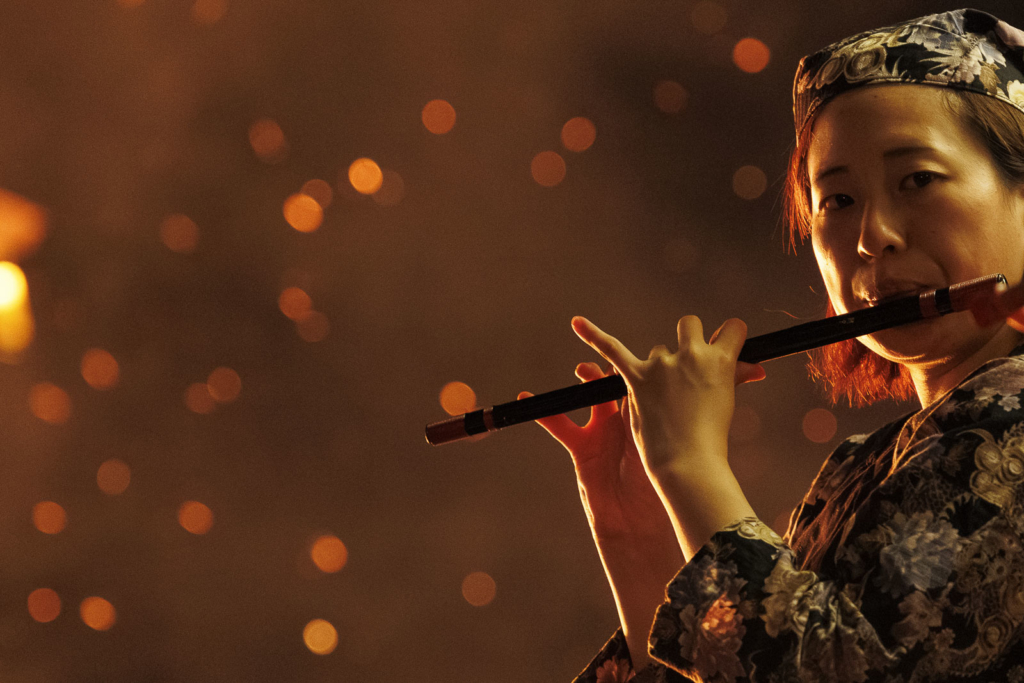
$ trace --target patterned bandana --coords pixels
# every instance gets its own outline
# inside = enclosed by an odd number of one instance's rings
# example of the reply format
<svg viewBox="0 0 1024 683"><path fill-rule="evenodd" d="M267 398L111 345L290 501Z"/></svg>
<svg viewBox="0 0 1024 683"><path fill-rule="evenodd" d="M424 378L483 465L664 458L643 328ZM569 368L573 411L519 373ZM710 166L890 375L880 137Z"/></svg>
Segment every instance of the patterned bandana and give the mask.
<svg viewBox="0 0 1024 683"><path fill-rule="evenodd" d="M795 126L798 141L803 130L824 103L839 94L863 85L887 83L912 83L956 88L996 97L1024 112L1024 32L987 13L971 9L963 9L915 19L891 26L858 34L835 43L801 60L795 77L793 89Z"/></svg>

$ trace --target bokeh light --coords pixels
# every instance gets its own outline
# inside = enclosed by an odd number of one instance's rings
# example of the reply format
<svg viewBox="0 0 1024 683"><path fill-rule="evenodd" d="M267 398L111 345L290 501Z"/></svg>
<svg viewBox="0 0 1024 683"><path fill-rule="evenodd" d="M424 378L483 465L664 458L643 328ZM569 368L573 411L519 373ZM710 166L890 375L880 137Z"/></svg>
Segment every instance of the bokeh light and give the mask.
<svg viewBox="0 0 1024 683"><path fill-rule="evenodd" d="M744 38L736 43L733 50L733 60L737 67L748 73L757 73L766 68L770 60L770 51L766 44L755 38Z"/></svg>
<svg viewBox="0 0 1024 683"><path fill-rule="evenodd" d="M429 132L439 135L445 134L451 131L455 124L456 120L456 113L454 107L449 103L442 99L435 99L427 103L424 107L421 113L421 117L423 124Z"/></svg>
<svg viewBox="0 0 1024 683"><path fill-rule="evenodd" d="M254 152L261 161L272 164L282 161L287 155L287 143L283 131L277 122L272 119L266 118L255 121L249 128L249 141Z"/></svg>
<svg viewBox="0 0 1024 683"><path fill-rule="evenodd" d="M317 538L311 547L310 552L311 559L320 570L326 573L333 573L339 571L347 564L348 552L346 547L340 539L332 535L324 535Z"/></svg>
<svg viewBox="0 0 1024 683"><path fill-rule="evenodd" d="M187 254L194 252L198 245L199 237L199 228L189 217L183 214L173 214L166 217L159 226L159 235L162 243L169 249L177 253Z"/></svg>
<svg viewBox="0 0 1024 683"><path fill-rule="evenodd" d="M308 649L312 652L319 655L327 655L334 651L338 643L338 636L335 627L329 622L323 619L313 619L304 627L303 634L303 640Z"/></svg>
<svg viewBox="0 0 1024 683"><path fill-rule="evenodd" d="M478 607L484 606L490 604L494 599L496 595L496 584L493 578L489 574L482 572L473 572L466 576L463 581L461 587L463 596L469 604Z"/></svg>
<svg viewBox="0 0 1024 683"><path fill-rule="evenodd" d="M57 503L52 501L42 501L33 506L32 513L32 521L37 530L50 535L60 533L66 527L67 521L66 513L63 507Z"/></svg>
<svg viewBox="0 0 1024 683"><path fill-rule="evenodd" d="M446 384L441 390L439 396L439 400L442 408L450 415L458 415L475 410L476 406L476 395L472 388L462 382L454 381Z"/></svg>
<svg viewBox="0 0 1024 683"><path fill-rule="evenodd" d="M802 426L803 432L807 439L816 443L823 443L827 442L833 438L837 431L837 420L834 414L829 410L822 408L816 408L807 412L803 419Z"/></svg>
<svg viewBox="0 0 1024 683"><path fill-rule="evenodd" d="M91 348L84 353L81 361L80 368L83 378L90 387L99 390L107 390L113 388L118 383L120 370L117 360L108 351L98 348Z"/></svg>
<svg viewBox="0 0 1024 683"><path fill-rule="evenodd" d="M291 227L300 232L312 232L318 229L323 221L323 209L315 199L303 193L296 193L289 196L283 204L283 214L286 221Z"/></svg>
<svg viewBox="0 0 1024 683"><path fill-rule="evenodd" d="M51 424L63 424L69 420L71 413L71 403L69 395L61 388L49 382L41 382L31 387L29 394L29 404L30 410L35 417Z"/></svg>
<svg viewBox="0 0 1024 683"><path fill-rule="evenodd" d="M356 160L349 166L348 173L348 179L354 189L361 194L369 195L375 193L381 188L383 181L383 174L378 164L371 159L363 157Z"/></svg>
<svg viewBox="0 0 1024 683"><path fill-rule="evenodd" d="M333 202L334 194L331 185L327 182L321 179L311 179L304 183L300 191L301 193L313 198L323 209L328 208Z"/></svg>
<svg viewBox="0 0 1024 683"><path fill-rule="evenodd" d="M310 311L308 315L296 321L296 327L299 337L305 341L313 343L322 341L327 337L330 330L330 324L326 315L318 311Z"/></svg>
<svg viewBox="0 0 1024 683"><path fill-rule="evenodd" d="M40 588L32 591L28 596L27 601L27 606L30 616L36 621L42 623L46 623L54 621L59 615L61 610L61 601L57 593L53 590L49 588Z"/></svg>
<svg viewBox="0 0 1024 683"><path fill-rule="evenodd" d="M207 380L208 390L212 398L217 401L224 403L231 402L237 399L240 394L242 387L242 382L240 377L236 371L227 367L218 367L211 372Z"/></svg>
<svg viewBox="0 0 1024 683"><path fill-rule="evenodd" d="M688 94L685 88L678 82L671 80L662 80L655 84L653 92L653 97L655 105L661 112L668 114L677 114L685 108L688 98Z"/></svg>
<svg viewBox="0 0 1024 683"><path fill-rule="evenodd" d="M403 198L405 194L405 187L403 178L397 172L390 170L384 170L382 178L382 183L378 191L372 195L374 201L383 206L392 206L398 204Z"/></svg>
<svg viewBox="0 0 1024 683"><path fill-rule="evenodd" d="M289 318L296 321L302 320L309 315L312 310L312 301L309 295L299 287L288 287L281 292L278 299L278 304L279 308L284 315Z"/></svg>
<svg viewBox="0 0 1024 683"><path fill-rule="evenodd" d="M727 11L721 4L708 0L701 0L693 6L691 13L691 20L696 30L707 35L714 35L718 33L725 27L728 17Z"/></svg>
<svg viewBox="0 0 1024 683"><path fill-rule="evenodd" d="M11 262L0 262L0 309L12 309L21 305L27 300L28 292L27 280L22 270L15 264Z"/></svg>
<svg viewBox="0 0 1024 683"><path fill-rule="evenodd" d="M209 390L209 386L204 382L198 382L190 385L185 391L184 400L186 407L191 411L198 414L208 414L213 412L216 407L216 403Z"/></svg>
<svg viewBox="0 0 1024 683"><path fill-rule="evenodd" d="M544 151L537 154L531 162L531 175L537 183L545 187L554 187L561 183L566 174L566 165L562 157L554 151Z"/></svg>
<svg viewBox="0 0 1024 683"><path fill-rule="evenodd" d="M194 21L201 25L211 25L221 20L227 12L228 6L227 0L195 0L191 10L191 16Z"/></svg>
<svg viewBox="0 0 1024 683"><path fill-rule="evenodd" d="M752 200L761 196L767 188L767 179L766 175L760 168L750 165L740 167L734 174L732 182L734 193L741 198L748 200Z"/></svg>
<svg viewBox="0 0 1024 683"><path fill-rule="evenodd" d="M46 210L41 206L15 193L0 188L0 261L19 261L33 254L46 236L48 218Z"/></svg>
<svg viewBox="0 0 1024 683"><path fill-rule="evenodd" d="M106 631L113 627L116 621L116 611L113 605L105 599L97 596L84 598L80 605L80 616L82 620L88 627L98 631Z"/></svg>
<svg viewBox="0 0 1024 683"><path fill-rule="evenodd" d="M23 271L13 262L0 262L0 360L7 362L16 362L18 354L29 346L35 334L35 324L29 304L28 283Z"/></svg>
<svg viewBox="0 0 1024 683"><path fill-rule="evenodd" d="M129 466L120 459L112 458L103 462L98 468L96 477L97 485L102 492L108 495L118 495L124 492L130 484L131 474Z"/></svg>
<svg viewBox="0 0 1024 683"><path fill-rule="evenodd" d="M178 520L180 525L187 531L196 535L202 535L207 533L211 529L214 522L214 516L212 511L209 507L202 503L194 500L185 501L179 508L178 513Z"/></svg>
<svg viewBox="0 0 1024 683"><path fill-rule="evenodd" d="M590 148L593 144L596 138L596 127L593 122L584 117L574 117L564 124L561 131L561 140L565 148L574 152L582 152Z"/></svg>

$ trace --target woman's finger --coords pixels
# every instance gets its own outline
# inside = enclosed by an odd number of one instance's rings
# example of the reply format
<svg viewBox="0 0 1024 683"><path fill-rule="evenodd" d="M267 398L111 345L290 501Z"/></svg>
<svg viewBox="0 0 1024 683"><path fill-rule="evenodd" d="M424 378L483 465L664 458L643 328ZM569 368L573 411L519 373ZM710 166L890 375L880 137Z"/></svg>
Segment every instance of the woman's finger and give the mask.
<svg viewBox="0 0 1024 683"><path fill-rule="evenodd" d="M580 427L573 422L566 414L562 414L534 420L568 450L572 452L577 440ZM520 400L534 395L532 393L523 391L518 394L517 399Z"/></svg>
<svg viewBox="0 0 1024 683"><path fill-rule="evenodd" d="M703 344L704 340L703 326L700 320L697 316L689 315L680 319L677 324L677 335L678 347L680 351L690 348L699 343Z"/></svg>
<svg viewBox="0 0 1024 683"><path fill-rule="evenodd" d="M647 359L650 360L657 356L669 355L671 353L666 346L662 344L663 345L658 345L652 348Z"/></svg>
<svg viewBox="0 0 1024 683"><path fill-rule="evenodd" d="M606 373L595 363L581 363L577 366L575 375L584 382L593 381L605 377ZM618 405L617 401L614 400L592 406L590 421L600 421L605 419L618 410Z"/></svg>
<svg viewBox="0 0 1024 683"><path fill-rule="evenodd" d="M571 323L574 331L582 340L593 348L616 368L618 372L627 382L637 377L633 367L641 362L616 338L604 332L591 322L581 316L575 316Z"/></svg>
<svg viewBox="0 0 1024 683"><path fill-rule="evenodd" d="M766 376L766 372L760 364L753 364L742 362L738 362L736 367L735 384L740 384L748 382L753 382L763 380Z"/></svg>
<svg viewBox="0 0 1024 683"><path fill-rule="evenodd" d="M730 354L734 358L738 357L747 336L747 326L743 321L737 318L733 318L724 322L712 337L711 344Z"/></svg>

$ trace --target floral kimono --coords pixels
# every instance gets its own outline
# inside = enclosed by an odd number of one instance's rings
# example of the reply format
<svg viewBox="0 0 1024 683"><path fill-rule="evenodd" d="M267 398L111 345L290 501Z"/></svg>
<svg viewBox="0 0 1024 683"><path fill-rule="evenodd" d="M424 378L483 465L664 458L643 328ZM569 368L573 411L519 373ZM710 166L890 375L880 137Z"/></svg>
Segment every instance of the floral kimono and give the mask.
<svg viewBox="0 0 1024 683"><path fill-rule="evenodd" d="M1024 406L1024 344L1005 357L989 361L933 405L867 434L848 438L830 455L792 519L784 540L756 518L741 519L716 533L666 586L666 600L657 611L648 643L653 663L634 673L621 628L573 683L642 683L683 681L822 682L1001 681L1024 683Z"/></svg>

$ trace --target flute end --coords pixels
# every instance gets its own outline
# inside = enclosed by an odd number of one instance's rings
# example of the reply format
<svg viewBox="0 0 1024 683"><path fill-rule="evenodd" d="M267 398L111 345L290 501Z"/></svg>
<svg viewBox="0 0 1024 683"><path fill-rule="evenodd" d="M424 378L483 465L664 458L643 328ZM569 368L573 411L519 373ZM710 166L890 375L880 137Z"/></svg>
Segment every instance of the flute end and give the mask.
<svg viewBox="0 0 1024 683"><path fill-rule="evenodd" d="M449 419L429 424L425 427L425 437L428 444L435 446L456 441L467 438L471 436L466 430L465 415L461 415Z"/></svg>

